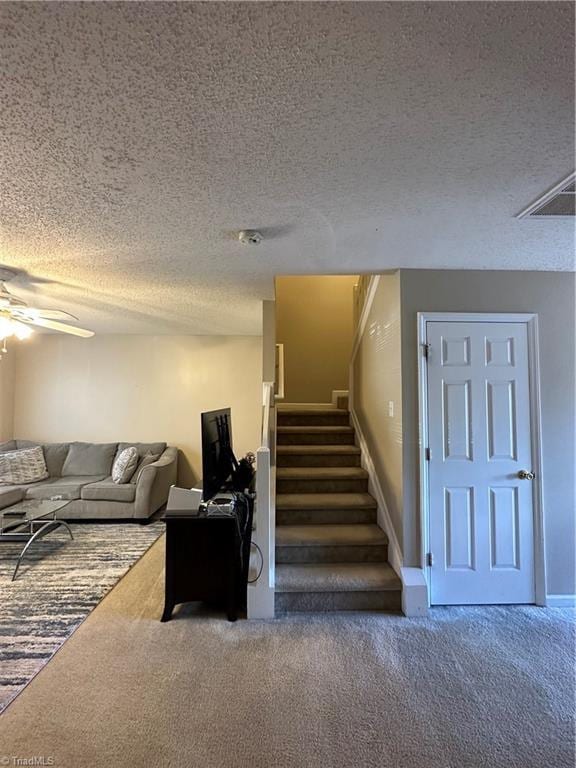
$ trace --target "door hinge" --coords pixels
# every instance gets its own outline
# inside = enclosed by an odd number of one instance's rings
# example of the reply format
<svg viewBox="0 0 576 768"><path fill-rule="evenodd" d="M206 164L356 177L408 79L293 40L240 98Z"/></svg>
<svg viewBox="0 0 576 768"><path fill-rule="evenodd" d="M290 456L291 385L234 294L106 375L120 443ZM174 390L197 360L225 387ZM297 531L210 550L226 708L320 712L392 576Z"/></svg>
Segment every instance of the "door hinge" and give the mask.
<svg viewBox="0 0 576 768"><path fill-rule="evenodd" d="M422 343L422 353L424 358L427 359L429 358L430 346L432 346L428 343Z"/></svg>
<svg viewBox="0 0 576 768"><path fill-rule="evenodd" d="M430 448L426 448L425 451L425 457L426 461L430 461L431 459L431 452Z"/></svg>
<svg viewBox="0 0 576 768"><path fill-rule="evenodd" d="M429 552L426 557L427 566L432 567L434 563L434 560L433 553Z"/></svg>

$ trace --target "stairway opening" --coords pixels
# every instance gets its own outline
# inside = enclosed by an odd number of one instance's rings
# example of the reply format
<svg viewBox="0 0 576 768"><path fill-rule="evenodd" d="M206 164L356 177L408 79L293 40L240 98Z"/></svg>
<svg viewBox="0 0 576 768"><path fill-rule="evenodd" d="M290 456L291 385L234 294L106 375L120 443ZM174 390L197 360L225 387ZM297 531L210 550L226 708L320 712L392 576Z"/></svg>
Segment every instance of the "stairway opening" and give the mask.
<svg viewBox="0 0 576 768"><path fill-rule="evenodd" d="M401 586L399 578L388 562L388 538L377 522L377 502L369 492L369 476L362 466L361 455L350 419L346 394L354 325L354 299L358 278L348 277L281 278L277 283L276 307L277 341L284 344L286 403L277 403L276 494L276 565L275 606L277 611L305 611L378 610L399 611L401 606Z"/></svg>

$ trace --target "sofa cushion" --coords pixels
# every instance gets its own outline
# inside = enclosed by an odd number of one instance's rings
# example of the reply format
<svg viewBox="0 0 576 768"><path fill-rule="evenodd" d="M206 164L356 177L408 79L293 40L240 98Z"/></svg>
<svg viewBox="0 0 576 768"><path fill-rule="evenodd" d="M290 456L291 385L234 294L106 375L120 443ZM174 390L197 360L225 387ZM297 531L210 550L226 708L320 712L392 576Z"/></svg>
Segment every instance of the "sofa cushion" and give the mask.
<svg viewBox="0 0 576 768"><path fill-rule="evenodd" d="M53 477L60 477L62 474L62 470L69 451L69 443L52 443L48 444L42 444L47 468L50 476Z"/></svg>
<svg viewBox="0 0 576 768"><path fill-rule="evenodd" d="M37 441L27 440L20 440L20 439L15 441L17 448L18 449L22 449L34 447L39 445L41 444Z"/></svg>
<svg viewBox="0 0 576 768"><path fill-rule="evenodd" d="M18 487L2 487L0 490L0 510L5 509L5 508L17 503L23 499L24 495L24 491Z"/></svg>
<svg viewBox="0 0 576 768"><path fill-rule="evenodd" d="M23 483L35 482L49 478L42 449L39 445L25 449L5 452L0 454L0 484L6 485L17 485Z"/></svg>
<svg viewBox="0 0 576 768"><path fill-rule="evenodd" d="M90 475L101 475L105 477L110 475L113 460L116 453L117 447L117 443L104 443L100 444L94 443L72 442L62 468L62 477Z"/></svg>
<svg viewBox="0 0 576 768"><path fill-rule="evenodd" d="M27 486L25 493L25 499L49 499L57 497L75 500L81 498L81 491L84 486L104 479L105 475L85 475L81 476L69 476L58 478L54 478L47 481Z"/></svg>
<svg viewBox="0 0 576 768"><path fill-rule="evenodd" d="M63 466L69 450L70 443L45 443L40 444L43 450L47 469L50 477L57 477L61 476ZM29 441L17 441L19 448L35 445L39 443L33 443Z"/></svg>
<svg viewBox="0 0 576 768"><path fill-rule="evenodd" d="M11 440L1 443L0 444L0 453L17 450L18 447L16 441L12 440Z"/></svg>
<svg viewBox="0 0 576 768"><path fill-rule="evenodd" d="M135 507L134 503L129 503L110 501L97 501L80 499L71 501L56 512L56 518L65 520L70 522L77 521L84 521L88 520L95 521L118 522L121 520L134 520L135 516Z"/></svg>
<svg viewBox="0 0 576 768"><path fill-rule="evenodd" d="M121 502L133 502L135 498L136 486L130 483L120 484L114 482L111 476L100 481L86 485L82 488L81 495L81 499L86 500L114 501Z"/></svg>
<svg viewBox="0 0 576 768"><path fill-rule="evenodd" d="M118 452L119 452L128 447L134 446L138 451L139 459L150 453L160 455L163 453L166 448L166 443L164 442L146 443L128 442L118 443Z"/></svg>

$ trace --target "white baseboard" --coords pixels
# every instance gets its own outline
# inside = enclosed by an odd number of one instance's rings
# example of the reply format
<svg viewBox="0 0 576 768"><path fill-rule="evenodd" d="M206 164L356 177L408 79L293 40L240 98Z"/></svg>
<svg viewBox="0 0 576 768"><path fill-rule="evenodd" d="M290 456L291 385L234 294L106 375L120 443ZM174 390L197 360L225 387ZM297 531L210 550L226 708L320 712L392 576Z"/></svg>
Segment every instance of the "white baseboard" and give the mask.
<svg viewBox="0 0 576 768"><path fill-rule="evenodd" d="M337 397L347 397L349 394L349 390L332 390L331 402L317 403L299 402L295 403L282 401L281 403L277 403L277 408L280 410L295 410L299 409L303 410L314 409L328 409L337 407Z"/></svg>
<svg viewBox="0 0 576 768"><path fill-rule="evenodd" d="M421 568L409 567L402 567L400 575L402 582L402 611L406 617L425 617L428 613L428 587L424 572Z"/></svg>
<svg viewBox="0 0 576 768"><path fill-rule="evenodd" d="M378 476L368 449L367 443L355 411L351 410L351 417L361 452L361 463L368 473L369 477L369 490L376 500L378 509L378 524L388 536L388 555L389 563L400 578L403 561L402 551L398 542Z"/></svg>
<svg viewBox="0 0 576 768"><path fill-rule="evenodd" d="M562 594L558 595L546 595L546 607L559 608L576 608L576 594Z"/></svg>

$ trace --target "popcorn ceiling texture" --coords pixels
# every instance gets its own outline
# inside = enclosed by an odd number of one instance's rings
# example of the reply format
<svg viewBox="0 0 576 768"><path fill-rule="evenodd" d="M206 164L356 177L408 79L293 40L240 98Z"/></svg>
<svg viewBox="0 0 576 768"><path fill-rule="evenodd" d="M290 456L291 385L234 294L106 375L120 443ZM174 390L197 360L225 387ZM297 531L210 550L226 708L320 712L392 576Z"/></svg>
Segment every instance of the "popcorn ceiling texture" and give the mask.
<svg viewBox="0 0 576 768"><path fill-rule="evenodd" d="M260 299L272 297L274 274L378 271L393 267L573 270L573 223L569 220L518 222L513 215L572 170L574 141L573 22L572 3L378 3L154 3L25 3L0 2L0 184L0 263L24 270L12 288L30 301L75 312L83 324L101 332L229 334L260 333ZM265 234L265 242L253 249L236 242L235 231L253 226Z"/></svg>

